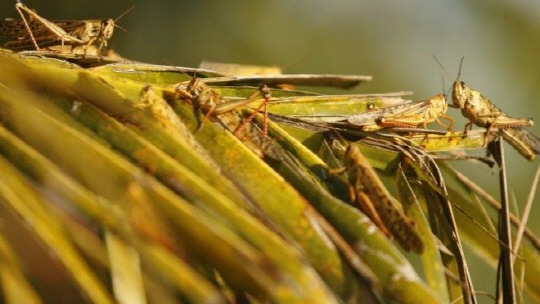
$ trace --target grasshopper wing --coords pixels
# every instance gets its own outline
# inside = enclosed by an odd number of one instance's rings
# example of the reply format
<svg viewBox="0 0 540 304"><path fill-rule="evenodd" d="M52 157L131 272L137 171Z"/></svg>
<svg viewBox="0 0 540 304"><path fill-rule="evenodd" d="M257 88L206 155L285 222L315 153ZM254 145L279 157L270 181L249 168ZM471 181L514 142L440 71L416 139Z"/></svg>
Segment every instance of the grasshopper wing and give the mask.
<svg viewBox="0 0 540 304"><path fill-rule="evenodd" d="M389 121L393 121L398 124L400 122L406 125L410 125L413 127L417 126L424 121L422 119L422 114L431 104L428 100L422 101L412 102L394 106L379 109L363 113L354 114L347 117L347 122L353 125L369 129L380 129L375 126L380 124L381 119Z"/></svg>

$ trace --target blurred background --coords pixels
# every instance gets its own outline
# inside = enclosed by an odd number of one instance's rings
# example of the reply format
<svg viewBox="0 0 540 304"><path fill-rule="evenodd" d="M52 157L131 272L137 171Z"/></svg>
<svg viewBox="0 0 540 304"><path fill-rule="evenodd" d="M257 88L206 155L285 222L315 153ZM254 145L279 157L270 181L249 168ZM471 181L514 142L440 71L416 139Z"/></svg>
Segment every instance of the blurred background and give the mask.
<svg viewBox="0 0 540 304"><path fill-rule="evenodd" d="M497 2L485 1L376 1L330 1L312 0L284 1L180 1L166 0L144 1L125 0L109 1L104 0L82 1L65 0L47 1L27 0L23 2L47 19L89 19L116 18L135 4L134 9L117 22L130 33L117 30L109 45L126 58L150 63L196 67L202 60L261 65L277 65L286 73L319 73L372 75L374 79L351 92L376 93L406 90L414 92L413 99L420 100L441 93L443 89L443 76L447 90L458 73L459 61L464 56L462 78L469 86L481 92L511 116L535 118L537 124L530 129L540 136L540 1ZM540 162L530 163L507 145L506 154L511 195L521 210L529 192L535 171ZM499 197L497 171L478 164L456 163L455 165L494 196ZM493 294L495 271L480 260L470 260L475 288ZM532 210L529 225L536 235L540 235L540 196ZM13 6L15 1L4 1L0 5L1 17L18 18ZM448 77L435 61L433 55L439 59L452 78ZM455 129L460 131L467 120L458 118ZM449 109L450 116L461 117L460 111ZM483 303L493 303L490 299L479 296Z"/></svg>

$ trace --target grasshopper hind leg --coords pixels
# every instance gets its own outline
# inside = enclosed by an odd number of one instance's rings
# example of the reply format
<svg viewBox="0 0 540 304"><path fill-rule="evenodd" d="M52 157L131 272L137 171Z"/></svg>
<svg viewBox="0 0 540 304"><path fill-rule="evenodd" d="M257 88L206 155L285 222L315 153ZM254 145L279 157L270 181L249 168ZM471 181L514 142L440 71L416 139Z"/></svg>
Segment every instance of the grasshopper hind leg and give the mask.
<svg viewBox="0 0 540 304"><path fill-rule="evenodd" d="M371 220L379 229L379 230L391 240L393 239L393 235L385 224L376 208L374 204L371 200L364 192L360 191L356 199L356 206L362 210Z"/></svg>
<svg viewBox="0 0 540 304"><path fill-rule="evenodd" d="M235 136L241 132L245 127L246 124L250 123L258 112L263 108L263 136L266 137L268 132L267 127L268 120L267 122L268 112L268 104L271 97L271 93L269 87L264 83L259 89L259 94L264 98L264 102L255 109L237 128L233 133Z"/></svg>
<svg viewBox="0 0 540 304"><path fill-rule="evenodd" d="M198 131L201 130L214 111L215 105L211 105L205 112L206 112L202 119L202 120L199 121L199 125L196 130ZM197 108L201 108L200 104L199 106L198 104ZM196 110L197 113L200 113L200 111Z"/></svg>
<svg viewBox="0 0 540 304"><path fill-rule="evenodd" d="M473 123L471 122L467 123L466 122L463 133L463 137L467 137L468 133L471 130Z"/></svg>
<svg viewBox="0 0 540 304"><path fill-rule="evenodd" d="M451 117L446 115L439 115L439 116L435 121L438 125L446 129L448 133L449 132L452 132L455 122L454 118ZM442 118L446 119L449 123L448 125L444 124L441 120L441 118Z"/></svg>
<svg viewBox="0 0 540 304"><path fill-rule="evenodd" d="M23 13L22 12L20 7L23 5L20 1L21 0L17 0L17 2L15 6L15 8L20 16L24 24L35 47L37 51L40 51L41 50L37 43L37 42L29 25Z"/></svg>

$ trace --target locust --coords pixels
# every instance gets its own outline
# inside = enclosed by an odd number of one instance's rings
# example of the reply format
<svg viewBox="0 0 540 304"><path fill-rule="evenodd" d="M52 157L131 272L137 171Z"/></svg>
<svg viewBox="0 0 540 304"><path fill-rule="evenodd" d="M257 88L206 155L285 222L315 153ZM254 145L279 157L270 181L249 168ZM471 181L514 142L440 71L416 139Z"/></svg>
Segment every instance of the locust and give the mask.
<svg viewBox="0 0 540 304"><path fill-rule="evenodd" d="M185 90L182 83L177 86L173 95L166 98L179 99L186 99L192 101L195 108L205 114L199 124L198 129L202 128L207 119L213 118L238 138L243 141L260 157L265 156L278 160L282 159L282 155L281 151L277 149L273 141L267 137L267 104L271 96L268 86L263 84L259 89L246 99L230 102L225 101L218 92L207 85L201 78L193 77L185 87ZM260 100L264 100L251 115L244 120L236 109L243 106ZM250 123L254 116L263 106L265 112L262 132L259 131L256 126Z"/></svg>
<svg viewBox="0 0 540 304"><path fill-rule="evenodd" d="M429 99L393 106L376 109L372 106L367 106L372 110L362 113L349 115L346 119L347 123L368 132L392 127L397 128L417 128L421 127L426 128L427 123L434 122L451 131L454 124L454 119L446 115L448 105L444 95L440 94ZM448 125L444 124L440 118L446 119L449 123Z"/></svg>
<svg viewBox="0 0 540 304"><path fill-rule="evenodd" d="M33 48L38 51L43 48L54 47L60 44L62 53L69 46L72 52L76 49L83 48L83 54L91 46L95 43L99 43L98 54L104 46L107 46L107 42L113 35L115 24L115 20L111 19L85 20L55 20L51 21L39 15L18 0L15 5L15 9L21 17L21 20L16 20L8 19L0 21L0 37L9 40L4 44L8 48L16 50L27 50ZM24 13L29 15L29 22L25 16ZM125 14L124 12L117 20Z"/></svg>
<svg viewBox="0 0 540 304"><path fill-rule="evenodd" d="M452 95L453 107L461 109L462 114L471 121L465 125L464 134L466 135L472 124L482 127L487 128L486 137L494 128L498 130L500 135L521 154L530 161L535 161L536 154L540 154L540 139L523 127L531 127L534 123L531 118L517 118L509 116L496 106L486 97L479 92L470 88L462 81L460 81L461 67L460 63L460 70L456 79L453 85Z"/></svg>
<svg viewBox="0 0 540 304"><path fill-rule="evenodd" d="M345 167L337 171L345 171L348 173L349 185L349 193L352 203L360 208L379 228L382 232L390 238L395 238L398 243L407 251L413 250L415 253L422 254L424 246L421 237L416 228L415 222L406 215L403 210L399 209L395 201L378 176L373 168L357 146L353 145L349 145L346 149L343 158Z"/></svg>
<svg viewBox="0 0 540 304"><path fill-rule="evenodd" d="M367 111L359 113L347 115L341 114L326 114L306 115L302 116L296 115L286 115L270 113L269 115L273 120L297 126L301 125L314 131L318 131L336 129L358 129L365 132L371 132L378 131L385 128L403 128L408 129L421 127L426 128L428 123L435 122L445 128L447 132L451 132L454 125L454 119L446 114L448 104L444 95L440 94L429 99L420 101L410 102L379 108L369 102L366 104ZM448 120L448 124L444 124L441 119ZM433 132L430 129L425 131Z"/></svg>

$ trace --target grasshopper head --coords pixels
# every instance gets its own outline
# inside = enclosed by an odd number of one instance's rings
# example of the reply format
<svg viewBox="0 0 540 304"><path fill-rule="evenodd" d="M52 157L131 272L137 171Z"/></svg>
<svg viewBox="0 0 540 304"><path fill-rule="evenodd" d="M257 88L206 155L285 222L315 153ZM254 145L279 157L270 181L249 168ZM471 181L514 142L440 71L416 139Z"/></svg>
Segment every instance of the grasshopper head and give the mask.
<svg viewBox="0 0 540 304"><path fill-rule="evenodd" d="M448 106L447 99L446 101L446 97L444 94L440 94L431 99L432 104L436 110L437 114L437 115L444 114L446 113Z"/></svg>
<svg viewBox="0 0 540 304"><path fill-rule="evenodd" d="M471 91L469 87L462 81L456 80L454 83L452 93L452 98L453 104L455 107L463 109L465 106L466 102L469 97L471 93Z"/></svg>
<svg viewBox="0 0 540 304"><path fill-rule="evenodd" d="M201 79L197 77L193 77L188 84L186 90L187 88L188 93L192 95L193 97L197 97L201 95L201 94L204 90L206 85L204 83Z"/></svg>
<svg viewBox="0 0 540 304"><path fill-rule="evenodd" d="M114 20L110 19L103 19L102 21L101 19L101 24L100 33L101 39L105 40L105 41L111 38L113 34L115 25Z"/></svg>
<svg viewBox="0 0 540 304"><path fill-rule="evenodd" d="M196 77L192 77L190 81L187 86L187 90L191 93L195 93L195 92L199 86L200 80L200 79Z"/></svg>

